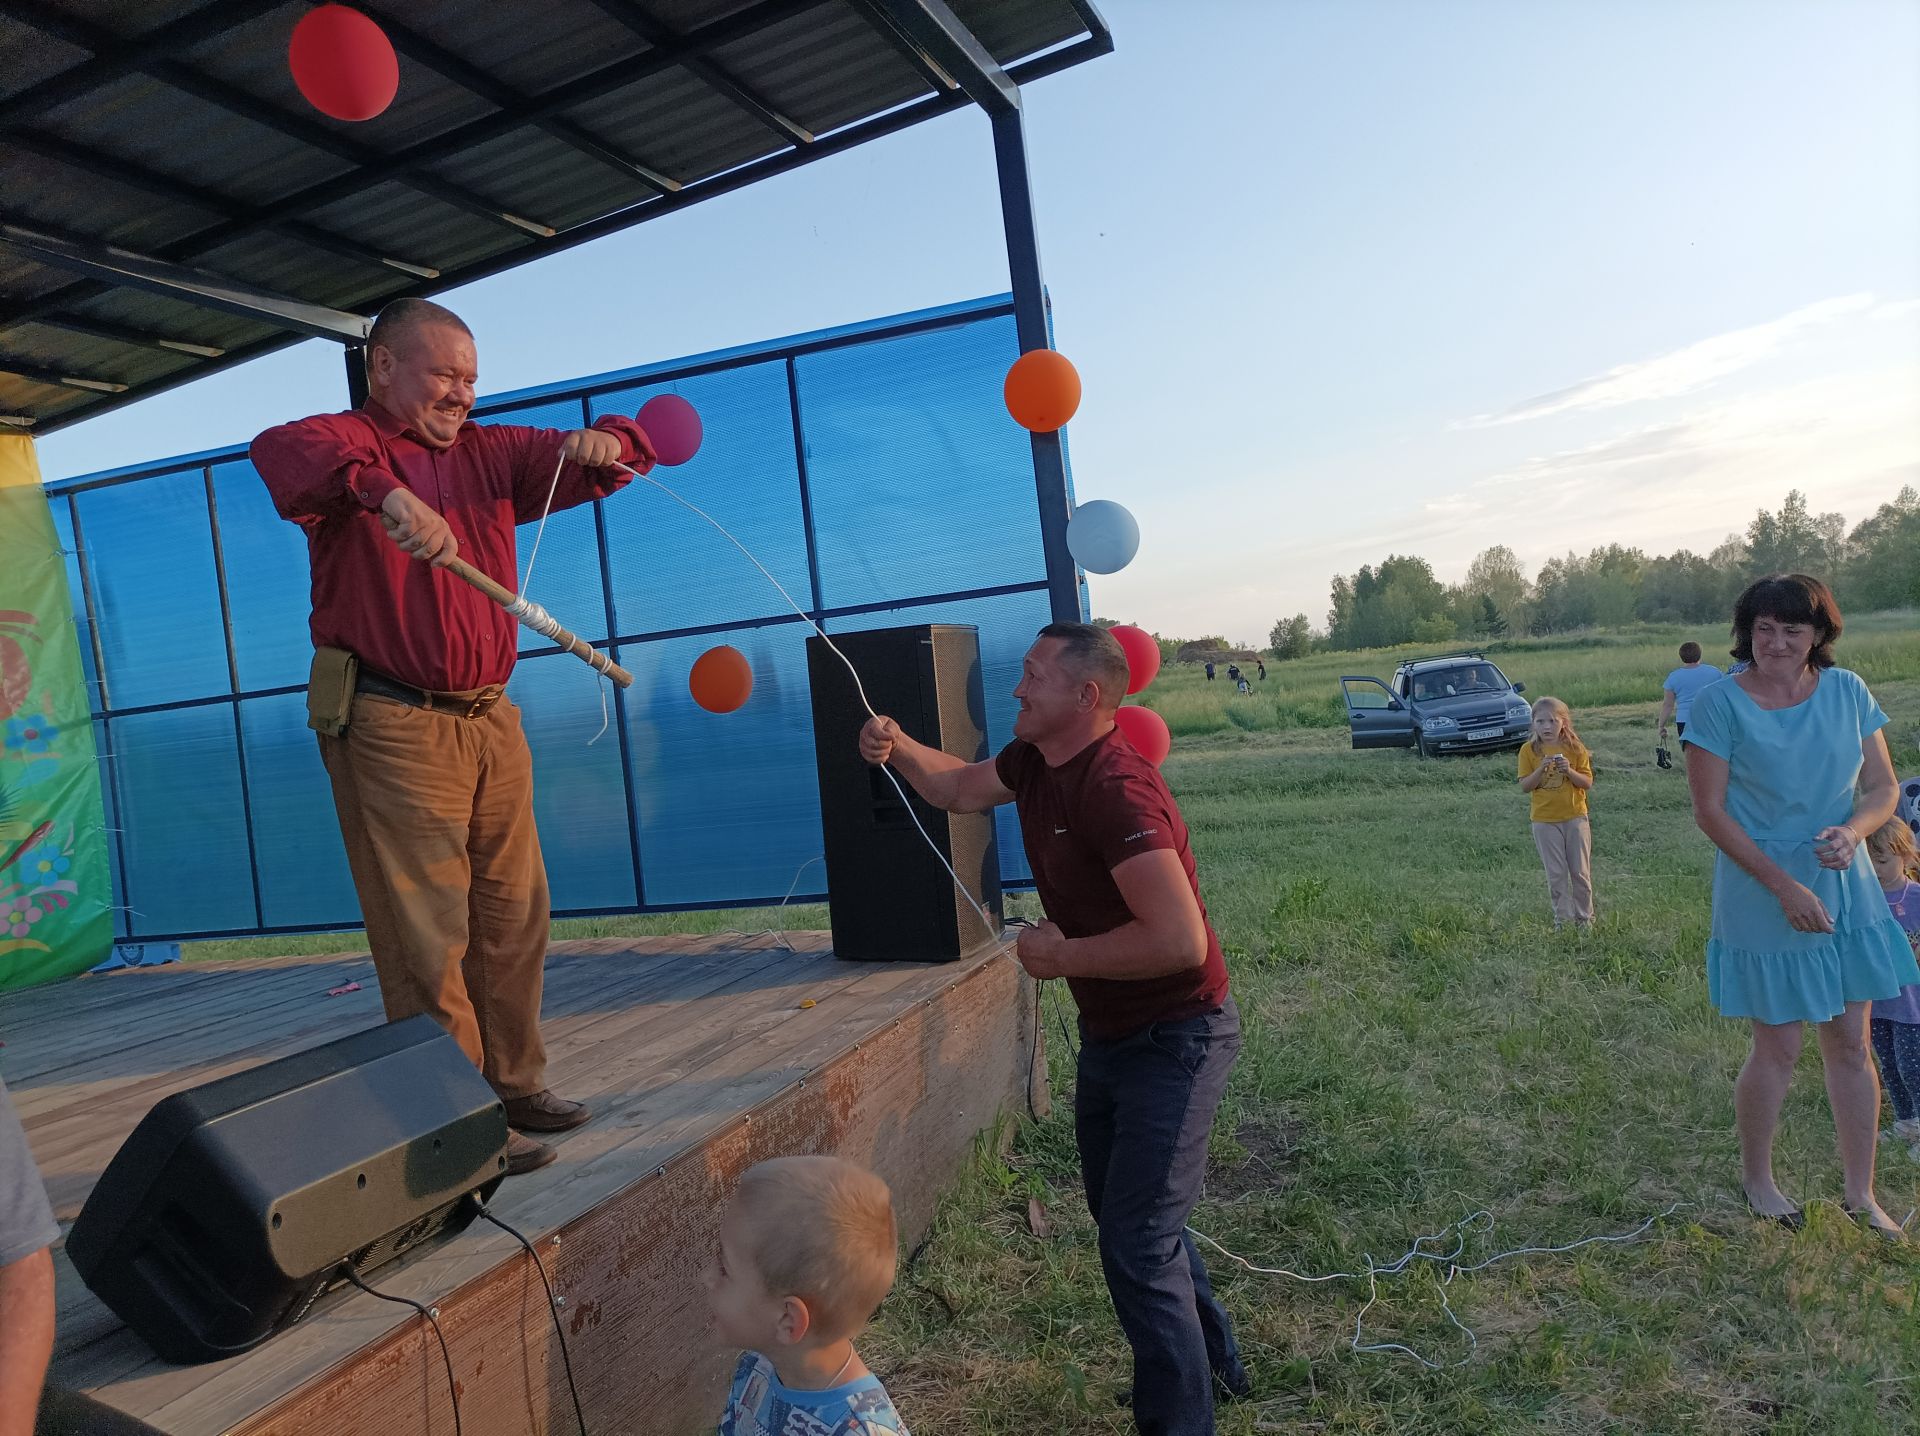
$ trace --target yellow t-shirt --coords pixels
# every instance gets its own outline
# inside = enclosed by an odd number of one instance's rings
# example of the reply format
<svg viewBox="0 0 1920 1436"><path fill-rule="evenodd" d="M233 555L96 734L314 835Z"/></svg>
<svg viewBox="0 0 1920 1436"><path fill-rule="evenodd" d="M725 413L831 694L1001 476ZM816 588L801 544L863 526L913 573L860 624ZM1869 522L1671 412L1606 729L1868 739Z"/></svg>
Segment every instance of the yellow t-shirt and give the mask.
<svg viewBox="0 0 1920 1436"><path fill-rule="evenodd" d="M1555 772L1531 792L1531 820L1535 822L1563 822L1587 815L1587 790L1575 785L1563 774ZM1591 753L1572 750L1559 743L1548 744L1543 751L1538 751L1532 739L1518 750L1517 777L1528 777L1548 755L1565 754L1571 769L1592 777Z"/></svg>

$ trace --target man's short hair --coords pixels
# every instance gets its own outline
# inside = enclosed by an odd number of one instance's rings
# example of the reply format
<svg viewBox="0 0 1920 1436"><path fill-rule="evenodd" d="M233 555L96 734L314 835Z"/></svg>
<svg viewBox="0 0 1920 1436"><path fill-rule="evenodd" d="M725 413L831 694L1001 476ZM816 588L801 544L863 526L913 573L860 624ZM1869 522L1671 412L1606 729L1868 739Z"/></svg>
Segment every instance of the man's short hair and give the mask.
<svg viewBox="0 0 1920 1436"><path fill-rule="evenodd" d="M1690 664L1700 661L1702 654L1702 648L1698 643L1690 640L1682 644L1679 649L1679 657L1683 663Z"/></svg>
<svg viewBox="0 0 1920 1436"><path fill-rule="evenodd" d="M451 326L472 337L472 331L460 317L448 308L428 300L419 298L404 298L392 302L380 310L366 340L366 349L369 354L376 347L385 347L398 354L408 334L425 324L439 324Z"/></svg>
<svg viewBox="0 0 1920 1436"><path fill-rule="evenodd" d="M742 1176L733 1202L744 1210L745 1254L771 1296L800 1298L812 1316L812 1329L828 1341L851 1337L863 1329L894 1284L898 1232L888 1187L879 1176L847 1160L823 1154L772 1159L756 1164Z"/></svg>
<svg viewBox="0 0 1920 1436"><path fill-rule="evenodd" d="M1124 651L1109 631L1094 624L1062 621L1048 624L1036 637L1056 639L1063 643L1063 657L1075 677L1098 684L1103 706L1116 709L1125 697L1130 679L1130 671Z"/></svg>

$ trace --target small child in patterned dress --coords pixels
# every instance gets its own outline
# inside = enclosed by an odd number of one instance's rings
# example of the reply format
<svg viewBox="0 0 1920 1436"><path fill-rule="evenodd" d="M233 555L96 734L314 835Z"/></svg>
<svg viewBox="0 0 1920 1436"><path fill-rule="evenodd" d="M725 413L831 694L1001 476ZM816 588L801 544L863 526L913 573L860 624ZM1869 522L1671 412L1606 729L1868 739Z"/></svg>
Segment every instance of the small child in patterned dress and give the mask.
<svg viewBox="0 0 1920 1436"><path fill-rule="evenodd" d="M853 1345L894 1282L897 1236L889 1189L879 1176L832 1156L795 1156L761 1162L744 1173L721 1226L717 1262L706 1278L719 1336L743 1348L718 1436L909 1436L880 1381L864 1366Z"/></svg>
<svg viewBox="0 0 1920 1436"><path fill-rule="evenodd" d="M1895 1120L1887 1137L1909 1144L1909 1155L1920 1162L1920 984L1904 986L1896 997L1873 1001L1870 1023L1871 1040L1882 1082L1893 1107ZM1891 911L1920 951L1920 874L1920 852L1907 825L1896 817L1868 836L1865 845Z"/></svg>

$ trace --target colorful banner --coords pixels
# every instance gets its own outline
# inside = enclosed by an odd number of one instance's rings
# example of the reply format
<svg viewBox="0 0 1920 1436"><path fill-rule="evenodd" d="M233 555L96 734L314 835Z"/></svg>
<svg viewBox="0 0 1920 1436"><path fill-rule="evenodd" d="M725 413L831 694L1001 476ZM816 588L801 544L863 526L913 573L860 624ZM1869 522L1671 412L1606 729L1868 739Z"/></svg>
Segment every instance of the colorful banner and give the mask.
<svg viewBox="0 0 1920 1436"><path fill-rule="evenodd" d="M31 438L0 434L0 990L18 988L85 971L107 955L113 942L110 866L92 722L61 548L45 497Z"/></svg>

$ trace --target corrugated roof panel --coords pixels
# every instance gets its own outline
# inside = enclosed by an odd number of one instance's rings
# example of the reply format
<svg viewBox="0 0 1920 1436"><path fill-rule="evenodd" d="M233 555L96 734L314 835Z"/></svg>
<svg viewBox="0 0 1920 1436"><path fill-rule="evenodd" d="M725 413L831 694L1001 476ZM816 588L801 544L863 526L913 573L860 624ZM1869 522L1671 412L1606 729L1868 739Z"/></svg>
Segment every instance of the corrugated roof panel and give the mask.
<svg viewBox="0 0 1920 1436"><path fill-rule="evenodd" d="M121 345L68 331L22 326L0 337L0 369L6 369L9 359L59 373L130 385L146 384L198 365L193 356Z"/></svg>
<svg viewBox="0 0 1920 1436"><path fill-rule="evenodd" d="M433 173L467 188L496 197L512 211L560 230L648 198L657 192L541 131L519 130L434 167Z"/></svg>
<svg viewBox="0 0 1920 1436"><path fill-rule="evenodd" d="M768 128L686 70L676 69L650 76L620 92L574 108L570 114L594 133L602 135L655 168L685 184L786 147Z"/></svg>
<svg viewBox="0 0 1920 1436"><path fill-rule="evenodd" d="M0 98L5 98L25 90L86 59L87 52L4 16L0 16Z"/></svg>
<svg viewBox="0 0 1920 1436"><path fill-rule="evenodd" d="M24 206L37 224L74 234L84 234L137 250L150 250L215 223L218 216L193 204L167 201L143 190L128 188L75 169L62 162L0 141L0 190L10 211Z"/></svg>
<svg viewBox="0 0 1920 1436"><path fill-rule="evenodd" d="M275 105L294 119L327 129L354 143L389 153L429 139L495 111L494 105L447 81L404 54L399 55L400 84L394 100L385 112L365 122L338 121L323 114L300 96L286 58L294 25L312 7L297 0L186 52L182 57L195 67Z"/></svg>
<svg viewBox="0 0 1920 1436"><path fill-rule="evenodd" d="M399 258L447 270L507 252L532 240L518 231L488 223L446 203L424 197L395 179L327 206L311 217L336 233L350 235Z"/></svg>
<svg viewBox="0 0 1920 1436"><path fill-rule="evenodd" d="M359 126L325 119L298 97L286 65L286 41L311 0L283 1L148 70L115 76L26 122L67 142L208 192L208 200L188 203L76 172L77 166L0 147L0 185L9 218L187 263L337 308L365 313L396 293L424 291L542 253L544 242L441 196L443 186L467 190L478 203L566 231L610 217L623 224L647 217L650 188L498 108L485 95L504 89L534 96L631 59L633 73L623 88L575 106L563 117L644 166L691 184L768 157L804 154L747 106L679 65L642 75L647 43L594 0L361 0L419 38L401 41L401 95L385 114ZM712 53L710 61L765 104L823 136L930 92L925 80L846 0L815 0L799 13ZM34 13L68 17L121 37L143 35L179 17L214 10L223 0L40 0L38 12L11 3L0 21L0 98L87 58L20 19ZM0 353L11 343L74 365L121 364L132 376L176 376L191 360L43 326L5 328L7 312L89 285L0 246ZM125 287L67 301L67 312L245 354L292 340L276 327ZM1069 0L950 0L959 15L1004 64L1081 35L1085 28ZM218 211L276 204L322 184L338 197L295 218L374 252L358 260L263 227L214 243L200 236L233 227ZM634 0L636 13L676 37L743 13L777 13L768 0ZM7 381L0 391L54 423L122 400ZM407 180L358 171L352 153L372 164L407 148L432 172ZM225 105L162 81L177 65L235 96ZM429 280L378 264L379 254L443 272ZM448 137L477 123L489 136L463 150ZM464 63L488 77L455 84L439 73ZM426 43L459 59L410 59Z"/></svg>
<svg viewBox="0 0 1920 1436"><path fill-rule="evenodd" d="M454 6L426 7L397 0L384 0L389 11L403 18L408 27L525 96L539 95L590 72L645 52L645 42L589 0L553 0L541 5L503 3L477 7Z"/></svg>
<svg viewBox="0 0 1920 1436"><path fill-rule="evenodd" d="M60 386L42 384L32 380L0 372L0 415L23 415L37 420L36 425L25 429L10 425L0 425L0 433L35 433L40 426L84 412L98 396Z"/></svg>
<svg viewBox="0 0 1920 1436"><path fill-rule="evenodd" d="M256 205L351 169L351 164L142 75L133 74L103 86L49 112L41 126L74 143L92 146L161 172L180 166L204 185Z"/></svg>
<svg viewBox="0 0 1920 1436"><path fill-rule="evenodd" d="M1006 0L948 0L955 14L1003 65L1087 32L1086 27L1067 0L1023 0L1017 4Z"/></svg>
<svg viewBox="0 0 1920 1436"><path fill-rule="evenodd" d="M117 288L69 306L65 312L111 322L130 329L227 349L237 349L273 336L278 331L261 322L139 290Z"/></svg>
<svg viewBox="0 0 1920 1436"><path fill-rule="evenodd" d="M766 101L818 136L932 91L915 69L856 11L837 4L827 9L810 11L715 52L712 58Z"/></svg>

